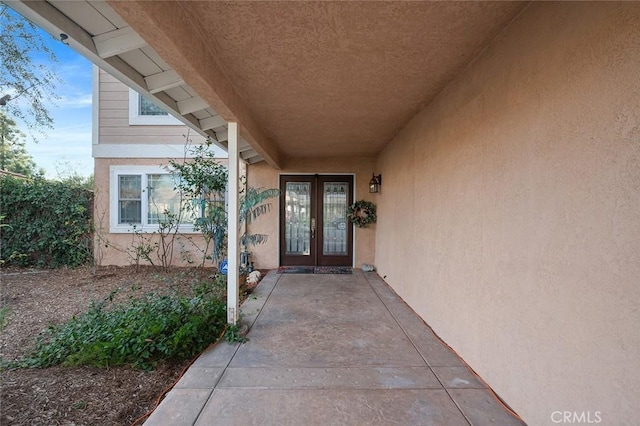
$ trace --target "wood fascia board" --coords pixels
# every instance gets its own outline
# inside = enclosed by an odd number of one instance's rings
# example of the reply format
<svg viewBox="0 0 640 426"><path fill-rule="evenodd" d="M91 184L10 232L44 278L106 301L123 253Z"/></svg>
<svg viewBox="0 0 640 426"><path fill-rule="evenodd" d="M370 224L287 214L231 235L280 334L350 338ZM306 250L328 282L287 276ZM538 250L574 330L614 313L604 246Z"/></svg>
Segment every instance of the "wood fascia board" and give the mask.
<svg viewBox="0 0 640 426"><path fill-rule="evenodd" d="M146 42L130 27L124 27L109 32L97 35L93 39L97 53L102 59L110 57L146 46Z"/></svg>
<svg viewBox="0 0 640 426"><path fill-rule="evenodd" d="M206 42L194 32L198 26L180 2L117 1L108 0L108 4L139 34L145 39L176 72L184 78L187 84L191 87L226 120L239 122L241 134L272 167L279 169L281 165L281 154L274 142L267 137L218 65L215 57L211 55Z"/></svg>
<svg viewBox="0 0 640 426"><path fill-rule="evenodd" d="M148 92L144 77L118 56L114 56L106 58L101 58L96 49L93 37L80 26L46 1L11 1L9 6L16 11L52 35L57 36L61 33L68 35L66 42L69 46L104 70L140 93L155 98L169 109L175 111L178 119L204 136L213 136L199 128L198 120L191 115L185 115L179 114L176 102L170 97L164 93L158 93L154 95ZM227 148L219 144L223 149Z"/></svg>
<svg viewBox="0 0 640 426"><path fill-rule="evenodd" d="M70 37L64 42L85 56L92 55L97 55L92 36L82 28L46 1L13 1L7 3L8 6L22 15L46 31L57 39L62 32Z"/></svg>

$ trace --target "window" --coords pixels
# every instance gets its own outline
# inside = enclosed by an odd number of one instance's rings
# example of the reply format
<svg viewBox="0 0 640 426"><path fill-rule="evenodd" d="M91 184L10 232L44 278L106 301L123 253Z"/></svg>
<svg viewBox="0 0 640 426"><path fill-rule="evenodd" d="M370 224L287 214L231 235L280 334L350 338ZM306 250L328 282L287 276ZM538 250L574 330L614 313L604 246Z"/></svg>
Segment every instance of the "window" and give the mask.
<svg viewBox="0 0 640 426"><path fill-rule="evenodd" d="M138 111L139 115L144 116L168 116L169 114L157 105L155 104L147 98L143 96L139 95L138 98Z"/></svg>
<svg viewBox="0 0 640 426"><path fill-rule="evenodd" d="M129 89L129 125L182 125L184 124L171 115L161 107L149 99L143 96L131 89Z"/></svg>
<svg viewBox="0 0 640 426"><path fill-rule="evenodd" d="M141 224L142 187L141 175L120 175L118 182L118 213L118 224Z"/></svg>
<svg viewBox="0 0 640 426"><path fill-rule="evenodd" d="M178 177L167 172L164 168L153 166L111 166L110 173L111 206L110 221L110 232L115 233L131 232L135 229L145 232L153 232L158 230L161 223L166 223L171 215L179 218L180 224L179 228L180 232L193 232L193 225L197 218L208 213L203 206L217 205L226 209L226 194L219 194L209 203L203 203L201 199L187 199L176 188Z"/></svg>

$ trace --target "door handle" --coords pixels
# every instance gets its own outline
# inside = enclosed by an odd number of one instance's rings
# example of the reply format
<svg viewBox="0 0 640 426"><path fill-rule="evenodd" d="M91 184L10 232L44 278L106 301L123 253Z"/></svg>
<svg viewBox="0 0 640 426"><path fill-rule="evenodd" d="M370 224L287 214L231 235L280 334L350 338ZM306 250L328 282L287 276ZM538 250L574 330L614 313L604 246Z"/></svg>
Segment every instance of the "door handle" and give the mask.
<svg viewBox="0 0 640 426"><path fill-rule="evenodd" d="M316 222L315 218L312 218L311 221L311 238L313 239L315 238Z"/></svg>

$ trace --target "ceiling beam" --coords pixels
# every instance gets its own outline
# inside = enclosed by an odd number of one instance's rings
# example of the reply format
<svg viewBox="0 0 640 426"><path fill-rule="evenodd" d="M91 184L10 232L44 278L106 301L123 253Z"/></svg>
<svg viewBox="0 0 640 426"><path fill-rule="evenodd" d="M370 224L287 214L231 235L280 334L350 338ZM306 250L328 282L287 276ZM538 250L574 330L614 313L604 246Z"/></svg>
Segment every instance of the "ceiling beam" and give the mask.
<svg viewBox="0 0 640 426"><path fill-rule="evenodd" d="M60 39L60 34L65 33L68 37L65 42L73 48L85 56L92 55L97 56L97 52L91 35L66 16L57 9L46 2L33 2L14 1L12 2L7 2L7 5L49 33L56 39Z"/></svg>
<svg viewBox="0 0 640 426"><path fill-rule="evenodd" d="M95 36L93 40L98 56L104 59L141 48L146 46L146 42L130 27L124 27Z"/></svg>
<svg viewBox="0 0 640 426"><path fill-rule="evenodd" d="M194 97L182 101L178 101L177 106L180 114L187 114L206 109L210 106L202 98L198 97Z"/></svg>
<svg viewBox="0 0 640 426"><path fill-rule="evenodd" d="M146 82L148 91L153 94L157 93L173 88L178 87L185 84L184 80L173 70L168 70L145 77L145 82Z"/></svg>
<svg viewBox="0 0 640 426"><path fill-rule="evenodd" d="M200 125L203 130L207 130L216 128L224 125L228 123L225 119L220 116L213 116L215 117L210 117L200 120Z"/></svg>
<svg viewBox="0 0 640 426"><path fill-rule="evenodd" d="M196 97L185 101L177 102L165 93L161 92L153 94L148 90L148 84L144 77L118 56L101 57L96 47L95 38L76 23L46 1L16 1L7 2L10 7L49 33L56 39L63 33L69 36L65 41L70 47L116 78L143 95L155 99L175 114L178 119L202 135L220 141L217 145L226 150L227 131L215 133L212 129L203 130L200 126L199 120L190 113L210 107L202 98ZM184 109L180 110L181 105Z"/></svg>
<svg viewBox="0 0 640 426"><path fill-rule="evenodd" d="M249 147L245 150L244 151L240 150L241 154L242 154L243 158L248 158L256 156L259 156L259 154L253 149Z"/></svg>
<svg viewBox="0 0 640 426"><path fill-rule="evenodd" d="M198 120L192 115L179 114L176 102L164 93L151 94L147 89L147 84L143 76L118 56L114 56L102 58L98 53L94 41L94 37L48 2L44 1L12 1L7 4L13 9L46 31L57 39L63 33L69 36L65 41L70 47L119 80L138 92L148 97L153 98L170 110L174 112L176 117L185 124L204 136L214 136L210 131L203 131L198 125ZM216 143L223 149L227 149L225 143Z"/></svg>
<svg viewBox="0 0 640 426"><path fill-rule="evenodd" d="M211 49L212 41L201 37L202 31L197 30L201 24L197 18L191 15L182 2L122 1L108 0L108 4L141 36L148 42L166 63L172 67L202 98L226 120L239 122L241 136L273 167L281 169L282 157L280 151L273 141L269 138L254 117L250 109L236 91L222 69Z"/></svg>
<svg viewBox="0 0 640 426"><path fill-rule="evenodd" d="M242 156L243 160L250 164L253 164L257 162L262 161L262 157L261 155L256 153L255 155L247 156L244 155Z"/></svg>
<svg viewBox="0 0 640 426"><path fill-rule="evenodd" d="M215 132L215 139L219 142L224 142L228 141L228 131L226 130L223 131Z"/></svg>

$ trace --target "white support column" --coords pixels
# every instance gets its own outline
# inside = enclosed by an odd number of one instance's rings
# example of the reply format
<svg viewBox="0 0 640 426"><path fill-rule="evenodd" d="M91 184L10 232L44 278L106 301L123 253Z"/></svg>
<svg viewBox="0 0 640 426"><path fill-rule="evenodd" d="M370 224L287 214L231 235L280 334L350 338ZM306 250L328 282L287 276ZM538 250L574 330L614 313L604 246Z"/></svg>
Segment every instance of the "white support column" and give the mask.
<svg viewBox="0 0 640 426"><path fill-rule="evenodd" d="M228 206L228 247L227 251L228 257L227 292L227 323L235 325L238 320L239 298L239 188L239 161L238 138L238 122L228 122L228 165L229 169Z"/></svg>

